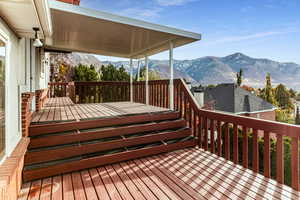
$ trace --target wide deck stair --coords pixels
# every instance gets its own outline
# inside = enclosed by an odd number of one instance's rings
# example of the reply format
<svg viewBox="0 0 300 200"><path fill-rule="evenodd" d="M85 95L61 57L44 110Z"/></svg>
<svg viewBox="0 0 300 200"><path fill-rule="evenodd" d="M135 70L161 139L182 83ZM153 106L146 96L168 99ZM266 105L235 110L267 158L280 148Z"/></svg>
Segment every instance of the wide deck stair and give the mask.
<svg viewBox="0 0 300 200"><path fill-rule="evenodd" d="M31 139L25 158L25 163L23 173L24 180L28 181L60 174L113 163L158 154L196 145L196 140L191 133L191 129L186 127L186 121L181 118L179 112L168 111L166 112L160 112L110 117L109 118L89 119L68 122L40 124L31 125L29 129L29 135Z"/></svg>

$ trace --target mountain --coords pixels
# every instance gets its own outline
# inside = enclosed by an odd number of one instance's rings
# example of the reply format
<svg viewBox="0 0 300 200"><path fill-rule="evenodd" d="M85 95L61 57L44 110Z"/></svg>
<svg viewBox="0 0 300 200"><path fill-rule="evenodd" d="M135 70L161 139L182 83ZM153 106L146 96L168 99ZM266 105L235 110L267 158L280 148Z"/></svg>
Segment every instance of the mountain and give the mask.
<svg viewBox="0 0 300 200"><path fill-rule="evenodd" d="M61 53L54 53L56 54L51 54L50 59L51 64L57 65L61 63L72 66L76 66L80 64L87 65L93 65L97 68L100 68L102 64L95 56L90 54L76 53L63 54Z"/></svg>
<svg viewBox="0 0 300 200"><path fill-rule="evenodd" d="M272 81L273 85L282 83L289 87L300 90L300 65L293 63L283 63L274 61L267 59L259 59L250 57L241 53L236 53L225 57L218 57L210 56L189 60L174 60L174 74L175 78L184 78L190 81L194 84L202 84L206 85L210 84L227 83L231 83L236 81L236 72L243 68L243 75L244 73L243 84L245 84L254 87L263 87L265 83L265 77L267 73L271 74ZM117 66L123 66L129 71L129 61L123 61L114 62L108 61L100 61L95 57L91 55L74 53L72 54L66 54L69 56L65 59L72 63L82 63L93 64L96 66L106 65L111 63ZM162 78L168 78L169 75L168 60L149 60L149 69L154 70L159 72ZM137 62L134 62L134 66L137 66ZM140 65L144 66L144 62ZM71 57L74 54L74 58Z"/></svg>

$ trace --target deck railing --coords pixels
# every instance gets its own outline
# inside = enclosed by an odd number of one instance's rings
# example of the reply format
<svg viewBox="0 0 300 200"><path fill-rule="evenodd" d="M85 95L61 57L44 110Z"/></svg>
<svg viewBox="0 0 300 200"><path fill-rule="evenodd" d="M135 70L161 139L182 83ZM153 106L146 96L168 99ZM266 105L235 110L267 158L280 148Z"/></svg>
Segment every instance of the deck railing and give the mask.
<svg viewBox="0 0 300 200"><path fill-rule="evenodd" d="M50 98L57 97L66 97L67 95L67 88L69 84L68 82L52 82L48 83L48 89L49 87L48 95Z"/></svg>
<svg viewBox="0 0 300 200"><path fill-rule="evenodd" d="M205 150L216 154L234 162L263 175L268 178L275 178L280 183L289 185L296 190L300 191L299 182L299 148L300 126L292 125L276 122L241 116L225 113L200 109L198 105L190 91L182 80L174 80L174 106L187 121L187 125L192 129L194 136L198 138L198 145ZM263 158L262 162L259 161Z"/></svg>
<svg viewBox="0 0 300 200"><path fill-rule="evenodd" d="M111 102L126 101L130 101L130 83L128 82L103 81L102 81L100 82L75 82L75 103L96 103Z"/></svg>
<svg viewBox="0 0 300 200"><path fill-rule="evenodd" d="M187 121L187 126L192 129L192 133L198 140L199 147L204 149L233 162L263 175L268 178L274 178L280 183L289 185L296 190L300 191L299 180L299 148L300 126L292 125L225 113L200 109L196 101L184 81L177 78L174 82L174 109L180 112L181 116ZM130 101L130 82L75 82L75 103L94 103L124 101ZM159 80L155 81L149 81L149 104L155 106L168 108L170 99L169 92L169 80ZM146 87L144 81L133 82L133 102L146 103ZM56 88L58 84L53 84L49 86ZM65 88L64 84L58 87ZM62 89L64 95L66 90Z"/></svg>
<svg viewBox="0 0 300 200"><path fill-rule="evenodd" d="M149 93L149 105L150 105L167 108L169 107L169 80L150 80L152 81L148 81ZM136 102L142 103L146 103L146 88L145 81L139 81L133 83L133 101Z"/></svg>

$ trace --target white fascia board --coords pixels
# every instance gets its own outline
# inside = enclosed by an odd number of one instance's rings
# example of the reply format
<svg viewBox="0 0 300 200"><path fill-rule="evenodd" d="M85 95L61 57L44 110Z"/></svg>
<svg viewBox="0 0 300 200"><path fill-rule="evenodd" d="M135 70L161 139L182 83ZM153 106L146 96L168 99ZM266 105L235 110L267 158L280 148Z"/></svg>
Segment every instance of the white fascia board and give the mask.
<svg viewBox="0 0 300 200"><path fill-rule="evenodd" d="M52 26L52 21L50 7L48 1L49 0L32 0L33 5L34 5L37 17L42 30L40 31L42 32L44 37L49 37L51 36L53 31Z"/></svg>
<svg viewBox="0 0 300 200"><path fill-rule="evenodd" d="M196 33L179 29L162 25L160 25L139 20L127 17L125 17L113 14L106 12L96 10L85 8L78 6L60 2L55 0L49 0L49 4L51 9L53 9L72 13L100 19L114 22L143 28L160 32L163 32L180 36L197 40L201 40L201 34Z"/></svg>

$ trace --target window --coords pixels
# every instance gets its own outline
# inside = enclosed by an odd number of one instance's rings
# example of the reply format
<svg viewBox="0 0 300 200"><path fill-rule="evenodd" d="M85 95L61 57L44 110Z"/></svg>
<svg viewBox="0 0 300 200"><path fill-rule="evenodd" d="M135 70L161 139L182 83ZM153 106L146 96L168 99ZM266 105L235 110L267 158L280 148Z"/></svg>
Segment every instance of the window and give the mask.
<svg viewBox="0 0 300 200"><path fill-rule="evenodd" d="M0 159L2 158L5 152L5 57L6 51L5 44L0 38Z"/></svg>

